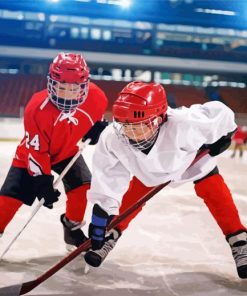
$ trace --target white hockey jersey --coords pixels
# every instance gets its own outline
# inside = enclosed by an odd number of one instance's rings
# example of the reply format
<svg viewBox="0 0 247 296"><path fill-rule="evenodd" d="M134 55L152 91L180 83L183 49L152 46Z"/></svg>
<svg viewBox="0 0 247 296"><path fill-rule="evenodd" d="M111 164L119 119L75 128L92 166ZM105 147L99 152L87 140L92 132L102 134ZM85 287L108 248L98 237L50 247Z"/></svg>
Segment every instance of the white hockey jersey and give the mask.
<svg viewBox="0 0 247 296"><path fill-rule="evenodd" d="M102 134L98 143L93 157L92 172L92 179L91 188L88 193L88 200L93 203L98 203L109 215L117 215L124 194L127 190L132 176L136 176L141 182L147 186L155 186L171 180L173 185L189 181L193 181L201 178L208 174L216 165L216 158L206 155L193 165L189 167L196 155L200 147L204 144L211 144L215 142L223 136L236 129L236 125L234 119L234 113L225 104L218 102L209 102L202 105L197 104L193 105L189 108L183 107L177 109L167 108L168 121L161 126L157 139L154 145L147 155L128 144L123 144L114 130L113 125L109 125Z"/></svg>

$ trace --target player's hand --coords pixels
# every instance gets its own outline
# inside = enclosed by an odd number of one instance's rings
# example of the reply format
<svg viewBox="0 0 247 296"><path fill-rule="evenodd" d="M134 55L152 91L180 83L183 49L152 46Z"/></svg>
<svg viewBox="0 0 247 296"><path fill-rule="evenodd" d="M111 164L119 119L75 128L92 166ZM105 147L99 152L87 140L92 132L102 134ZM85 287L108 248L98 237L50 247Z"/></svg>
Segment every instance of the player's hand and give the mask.
<svg viewBox="0 0 247 296"><path fill-rule="evenodd" d="M34 183L34 190L37 197L40 201L43 197L45 199L44 206L50 209L54 208L53 207L53 203L58 201L58 197L59 197L61 193L56 189L53 188L53 184L54 176L50 175L41 175L33 177Z"/></svg>
<svg viewBox="0 0 247 296"><path fill-rule="evenodd" d="M107 127L108 123L108 121L104 121L106 120L102 121L97 121L87 133L83 138L82 141L84 141L91 138L90 145L94 145L98 142L100 135L105 128Z"/></svg>
<svg viewBox="0 0 247 296"><path fill-rule="evenodd" d="M106 230L107 227L113 217L114 216L109 216L106 211L101 208L98 204L95 204L93 208L92 216L92 220L89 226L89 238L91 238L92 248L94 250L96 250L101 249L105 242Z"/></svg>

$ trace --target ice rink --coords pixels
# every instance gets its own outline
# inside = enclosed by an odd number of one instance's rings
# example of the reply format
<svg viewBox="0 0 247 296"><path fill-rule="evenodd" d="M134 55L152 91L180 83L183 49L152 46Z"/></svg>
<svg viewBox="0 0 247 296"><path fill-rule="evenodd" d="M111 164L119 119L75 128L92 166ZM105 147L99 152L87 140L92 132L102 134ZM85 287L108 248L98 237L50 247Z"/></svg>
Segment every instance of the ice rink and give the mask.
<svg viewBox="0 0 247 296"><path fill-rule="evenodd" d="M58 295L87 296L91 295L104 296L130 296L134 295L143 296L189 296L220 295L228 296L247 295L247 281L238 279L230 249L221 232L201 200L195 195L192 184L187 184L176 188L166 188L150 201L142 212L123 235L114 250L100 268L90 270L88 275L83 274L84 261L82 257L77 258L27 295ZM67 255L63 239L62 225L59 220L60 214L64 213L65 201L65 196L63 193L59 201L51 211L43 207L34 218L0 264L0 287L31 281L39 276ZM242 159L230 159L230 151L226 151L219 159L219 167L232 192L243 221L247 226L247 151ZM22 226L31 213L31 207L23 206L8 227L0 241L0 254L4 250L9 242ZM14 154L17 142L0 142L0 184L2 184ZM93 147L88 147L85 153L86 160L90 166ZM87 224L89 220L90 205L87 212Z"/></svg>

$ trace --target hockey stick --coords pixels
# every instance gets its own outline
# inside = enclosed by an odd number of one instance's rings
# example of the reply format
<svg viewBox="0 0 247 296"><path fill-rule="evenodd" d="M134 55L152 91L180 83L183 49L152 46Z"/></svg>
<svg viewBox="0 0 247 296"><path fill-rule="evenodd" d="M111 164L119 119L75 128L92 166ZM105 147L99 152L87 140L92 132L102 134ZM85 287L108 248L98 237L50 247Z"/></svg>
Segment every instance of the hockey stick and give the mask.
<svg viewBox="0 0 247 296"><path fill-rule="evenodd" d="M81 153L87 146L90 142L92 140L88 139L84 142L82 142L80 141L79 145L79 149L78 151L70 161L68 164L61 173L53 185L54 189L57 189L58 186L61 181L71 167L81 154ZM46 199L42 198L32 212L29 218L26 222L25 224L20 231L16 234L12 240L8 245L0 257L0 261L2 260L4 256L9 250L14 243L30 222L39 210L43 205Z"/></svg>
<svg viewBox="0 0 247 296"><path fill-rule="evenodd" d="M65 257L55 265L36 279L32 281L27 282L17 285L0 288L0 296L17 296L25 294L29 292L46 280L75 258L82 252L87 250L91 245L91 240L89 239L85 242L75 250ZM110 223L108 227L108 231L114 228L128 216L150 199L162 189L168 185L171 181L165 183L152 188L135 204L129 208L123 213L118 216ZM201 150L196 157L190 166L191 166L198 161L204 156L208 153L208 150Z"/></svg>

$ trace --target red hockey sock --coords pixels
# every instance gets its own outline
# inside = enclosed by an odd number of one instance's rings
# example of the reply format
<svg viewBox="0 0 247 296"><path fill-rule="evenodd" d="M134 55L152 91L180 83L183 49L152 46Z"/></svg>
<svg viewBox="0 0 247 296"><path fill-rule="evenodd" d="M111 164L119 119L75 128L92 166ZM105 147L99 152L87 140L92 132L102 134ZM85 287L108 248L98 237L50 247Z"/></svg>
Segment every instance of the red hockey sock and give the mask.
<svg viewBox="0 0 247 296"><path fill-rule="evenodd" d="M134 177L132 181L131 180L129 188L128 190L123 197L121 206L119 211L120 215L122 213L132 205L134 204L148 192L152 187L147 187L142 183L135 177ZM131 221L142 209L143 206L134 211L131 215L124 219L118 226L118 228L122 231L126 229Z"/></svg>
<svg viewBox="0 0 247 296"><path fill-rule="evenodd" d="M8 196L1 196L0 194L0 233L3 233L6 227L12 219L17 211L21 206L23 203L23 202L14 198L12 198Z"/></svg>
<svg viewBox="0 0 247 296"><path fill-rule="evenodd" d="M197 195L202 198L221 229L224 234L227 235L231 234L240 230L244 230L246 229L242 224L239 216L238 211L233 201L231 193L220 174L216 174L202 180L195 184L195 190Z"/></svg>
<svg viewBox="0 0 247 296"><path fill-rule="evenodd" d="M70 220L72 220L76 222L80 222L83 220L86 208L87 202L87 196L86 198L87 191L90 187L90 184L85 184L81 186L76 188L71 191L67 192L66 212L66 217Z"/></svg>

